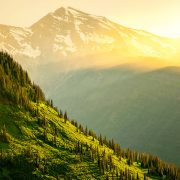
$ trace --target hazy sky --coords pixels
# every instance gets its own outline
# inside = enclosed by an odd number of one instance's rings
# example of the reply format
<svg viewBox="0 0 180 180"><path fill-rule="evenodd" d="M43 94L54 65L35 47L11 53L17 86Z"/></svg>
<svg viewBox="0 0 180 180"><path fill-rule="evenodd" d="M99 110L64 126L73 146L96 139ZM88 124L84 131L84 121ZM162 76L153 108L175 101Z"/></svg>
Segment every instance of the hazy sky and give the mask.
<svg viewBox="0 0 180 180"><path fill-rule="evenodd" d="M105 16L114 21L126 26L139 29L143 29L147 31L151 32L165 36L176 37L180 37L180 0L0 0L0 24L4 24L20 26L29 26L35 22L48 13L62 6L70 6L92 14Z"/></svg>

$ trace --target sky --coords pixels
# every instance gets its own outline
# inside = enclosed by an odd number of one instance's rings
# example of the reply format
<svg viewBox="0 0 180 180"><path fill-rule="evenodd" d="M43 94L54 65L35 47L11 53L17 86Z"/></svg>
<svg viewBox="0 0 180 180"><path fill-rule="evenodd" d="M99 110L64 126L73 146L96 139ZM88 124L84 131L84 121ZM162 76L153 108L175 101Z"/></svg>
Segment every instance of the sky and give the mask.
<svg viewBox="0 0 180 180"><path fill-rule="evenodd" d="M63 6L64 7L70 6L77 9L87 12L91 14L104 16L122 25L136 29L140 29L163 36L172 37L180 37L180 0L0 0L0 24L4 24L24 27L28 27L37 21L45 15Z"/></svg>

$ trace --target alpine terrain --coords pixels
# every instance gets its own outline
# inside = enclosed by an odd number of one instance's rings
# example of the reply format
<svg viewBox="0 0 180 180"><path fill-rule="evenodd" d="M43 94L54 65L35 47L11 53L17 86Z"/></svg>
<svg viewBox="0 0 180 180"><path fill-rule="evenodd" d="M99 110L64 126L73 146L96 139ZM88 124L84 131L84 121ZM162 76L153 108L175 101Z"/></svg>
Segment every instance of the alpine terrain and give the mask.
<svg viewBox="0 0 180 180"><path fill-rule="evenodd" d="M128 149L123 149L113 141L101 136L97 136L94 131L89 130L68 117L66 112L64 113L53 106L53 102L45 100L44 94L38 85L32 83L27 73L6 53L0 52L0 127L1 131L0 136L0 179L52 179L123 179L129 180L134 179L158 179L162 178L179 180L179 170L174 166L165 163L157 157L142 153L135 152Z"/></svg>
<svg viewBox="0 0 180 180"><path fill-rule="evenodd" d="M7 52L14 57L31 76L33 80L41 86L49 98L53 99L55 105L64 110L67 110L68 115L73 119L78 120L81 124L86 125L96 131L98 135L103 134L114 139L124 147L130 148L134 150L145 152L160 156L163 160L180 165L180 120L180 97L179 93L180 85L179 81L180 77L180 63L179 59L180 55L180 41L173 39L162 37L140 30L128 28L115 23L104 17L92 15L69 7L65 8L62 7L44 17L29 27L25 28L4 25L0 25L0 49ZM39 107L40 115L47 107L48 111L52 111L56 114L51 108L41 104L36 104L32 107ZM37 130L32 127L38 128L36 124L31 125L35 121L32 116L30 125L34 130L33 137ZM65 128L72 125L63 125Z"/></svg>

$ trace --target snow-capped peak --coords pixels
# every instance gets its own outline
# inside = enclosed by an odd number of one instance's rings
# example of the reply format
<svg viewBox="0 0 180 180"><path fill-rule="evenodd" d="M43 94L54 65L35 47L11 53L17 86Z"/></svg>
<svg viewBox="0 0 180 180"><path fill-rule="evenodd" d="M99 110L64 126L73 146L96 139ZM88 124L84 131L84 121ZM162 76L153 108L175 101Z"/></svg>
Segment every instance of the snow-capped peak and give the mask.
<svg viewBox="0 0 180 180"><path fill-rule="evenodd" d="M20 28L0 25L0 48L18 56L26 56L31 59L43 59L43 63L51 59L58 60L62 58L82 56L98 54L115 50L124 54L134 56L154 56L158 57L163 55L165 57L172 53L176 53L176 49L170 39L162 38L146 32L132 29L125 27L111 21L104 17L92 15L70 7L62 7L48 14L30 27L28 28Z"/></svg>
<svg viewBox="0 0 180 180"><path fill-rule="evenodd" d="M75 9L71 7L62 7L58 9L53 12L54 14L62 16L60 15L68 15L70 13L73 15L90 15L90 14L83 12L79 10Z"/></svg>

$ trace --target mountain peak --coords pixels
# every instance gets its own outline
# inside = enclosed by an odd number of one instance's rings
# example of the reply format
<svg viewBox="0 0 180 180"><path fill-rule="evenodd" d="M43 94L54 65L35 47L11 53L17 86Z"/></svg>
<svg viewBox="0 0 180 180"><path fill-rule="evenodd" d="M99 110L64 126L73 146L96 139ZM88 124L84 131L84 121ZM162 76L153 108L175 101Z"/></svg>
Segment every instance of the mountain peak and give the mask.
<svg viewBox="0 0 180 180"><path fill-rule="evenodd" d="M47 59L51 59L50 56L55 53L57 58L52 58L59 61L59 57L72 56L76 56L81 57L88 54L96 54L110 52L116 50L124 55L138 56L137 55L160 57L160 56L169 57L169 54L175 54L177 50L176 49L173 41L161 38L149 33L137 30L135 30L119 25L104 17L86 13L71 7L60 7L60 8L46 15L27 29L10 27L10 26L5 27L0 25L0 48L5 50L11 54L15 55L22 54L28 57L34 58L47 57L43 61L44 63Z"/></svg>
<svg viewBox="0 0 180 180"><path fill-rule="evenodd" d="M77 9L70 7L66 8L72 13L75 12L73 13L77 13L85 15L91 15L78 9Z"/></svg>
<svg viewBox="0 0 180 180"><path fill-rule="evenodd" d="M72 14L70 15L74 14L72 15L79 15L77 14L82 15L91 15L89 14L74 8L70 7L61 7L59 8L53 12L54 15L59 16L67 15Z"/></svg>
<svg viewBox="0 0 180 180"><path fill-rule="evenodd" d="M59 8L52 13L58 15L63 15L67 13L68 8L64 7L61 7Z"/></svg>

